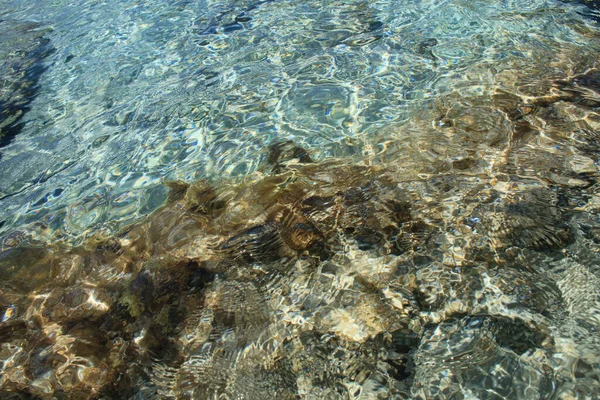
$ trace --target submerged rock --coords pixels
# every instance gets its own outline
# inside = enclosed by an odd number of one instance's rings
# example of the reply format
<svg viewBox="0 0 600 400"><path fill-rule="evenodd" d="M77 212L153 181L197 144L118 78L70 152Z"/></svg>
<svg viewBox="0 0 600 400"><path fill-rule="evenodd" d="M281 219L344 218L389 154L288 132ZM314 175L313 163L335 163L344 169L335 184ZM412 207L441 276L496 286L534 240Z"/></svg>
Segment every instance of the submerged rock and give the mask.
<svg viewBox="0 0 600 400"><path fill-rule="evenodd" d="M581 302L578 295L560 296L569 274L553 278L543 257L560 258L576 236L567 222L573 206L561 204L558 192L541 181L519 186L474 176L465 168L428 179L406 180L393 168L331 160L315 163L302 148L287 143L273 146L268 161L274 172L260 172L242 181L217 184L205 181L168 183L172 190L169 203L145 220L112 237L97 236L78 248L59 243L42 249L16 242L0 254L3 278L0 288L0 307L6 311L0 327L2 374L0 389L2 395L79 398L211 398L223 395L250 398L369 398L450 398L460 392L485 397L492 391L510 397L542 397L553 386L564 388L565 393L576 393L570 377L556 377L552 357L566 348L553 329L563 324L561 309ZM579 355L569 362L592 363L596 360ZM600 385L586 372L587 385Z"/></svg>

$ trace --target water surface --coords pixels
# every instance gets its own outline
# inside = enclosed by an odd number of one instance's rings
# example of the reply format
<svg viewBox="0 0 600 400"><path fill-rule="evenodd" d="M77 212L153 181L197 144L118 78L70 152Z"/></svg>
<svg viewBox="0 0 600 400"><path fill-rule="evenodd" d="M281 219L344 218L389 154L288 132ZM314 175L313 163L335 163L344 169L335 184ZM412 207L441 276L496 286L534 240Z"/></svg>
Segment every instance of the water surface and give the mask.
<svg viewBox="0 0 600 400"><path fill-rule="evenodd" d="M164 2L160 1L1 1L0 188L0 295L1 387L3 397L76 398L594 398L600 390L599 290L600 198L597 193L600 90L600 31L594 2L522 1L198 1Z"/></svg>

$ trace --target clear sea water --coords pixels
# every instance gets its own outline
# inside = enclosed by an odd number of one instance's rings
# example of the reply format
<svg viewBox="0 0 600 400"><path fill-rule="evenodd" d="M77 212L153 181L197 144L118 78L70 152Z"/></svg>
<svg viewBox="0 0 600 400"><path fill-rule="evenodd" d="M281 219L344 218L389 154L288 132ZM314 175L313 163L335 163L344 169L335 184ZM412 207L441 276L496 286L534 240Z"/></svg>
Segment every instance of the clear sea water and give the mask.
<svg viewBox="0 0 600 400"><path fill-rule="evenodd" d="M326 398L600 399L600 196L597 185L600 144L600 26L596 3L547 0L226 1L0 0L0 241L0 316L0 392L4 398ZM95 237L116 238L121 249L137 241L122 233L153 219L170 197L165 182L206 180L216 187L238 187L228 199L251 209L263 193L234 185L260 185L268 175L269 147L288 141L305 150L327 178L321 181L300 168L299 173L323 197L320 181L336 187L336 195L355 186L332 172L329 162L379 169L361 189L373 197L391 198L379 183L384 175L395 183L393 196L410 205L412 220L429 226L426 246L417 222L395 221L412 242L409 250L387 250L357 235L306 271L301 256L291 268L287 255L266 261L252 257L227 269L210 267L199 249L212 240L247 251L249 228L271 217L247 211L247 221L229 229L230 219L215 219L198 231L196 245L125 251L104 259L88 244ZM180 297L160 303L160 285L175 278L156 277L164 259L186 259L208 275L197 298ZM186 313L162 331L156 325L167 305L186 303ZM129 328L107 328L107 314ZM161 341L172 343L166 355L156 348ZM265 278L245 275L263 268ZM228 226L211 232L210 223ZM288 265L285 273L269 264ZM247 199L245 189L259 197Z"/></svg>

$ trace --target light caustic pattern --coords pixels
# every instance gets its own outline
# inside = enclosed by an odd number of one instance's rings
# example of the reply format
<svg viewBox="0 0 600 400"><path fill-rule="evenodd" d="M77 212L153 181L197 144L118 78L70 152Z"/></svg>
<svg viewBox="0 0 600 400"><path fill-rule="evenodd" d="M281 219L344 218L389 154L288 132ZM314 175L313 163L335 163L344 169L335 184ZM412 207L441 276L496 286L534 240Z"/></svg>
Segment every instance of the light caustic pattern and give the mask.
<svg viewBox="0 0 600 400"><path fill-rule="evenodd" d="M6 2L0 24L18 27L24 35L2 37L10 46L31 48L18 63L18 52L2 54L9 83L38 64L37 74L17 87L6 125L22 124L5 135L0 150L1 254L0 390L5 397L128 398L506 398L594 398L600 391L600 306L598 156L600 124L600 28L577 3L529 1L308 2L304 1L210 2Z"/></svg>

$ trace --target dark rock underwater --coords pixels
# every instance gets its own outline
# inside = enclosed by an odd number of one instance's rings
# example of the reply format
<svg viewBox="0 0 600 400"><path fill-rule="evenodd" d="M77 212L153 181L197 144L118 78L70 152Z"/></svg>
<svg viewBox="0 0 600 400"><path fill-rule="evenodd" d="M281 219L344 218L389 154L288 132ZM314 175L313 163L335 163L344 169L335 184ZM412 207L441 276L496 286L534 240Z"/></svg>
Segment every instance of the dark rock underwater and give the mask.
<svg viewBox="0 0 600 400"><path fill-rule="evenodd" d="M21 131L23 124L22 119L36 95L38 81L45 68L42 61L54 51L45 35L50 29L33 22L20 22L0 20L0 64L0 148L6 146Z"/></svg>

